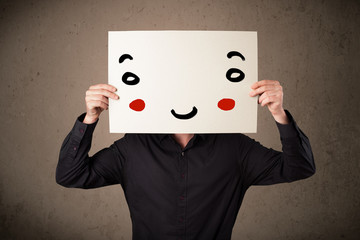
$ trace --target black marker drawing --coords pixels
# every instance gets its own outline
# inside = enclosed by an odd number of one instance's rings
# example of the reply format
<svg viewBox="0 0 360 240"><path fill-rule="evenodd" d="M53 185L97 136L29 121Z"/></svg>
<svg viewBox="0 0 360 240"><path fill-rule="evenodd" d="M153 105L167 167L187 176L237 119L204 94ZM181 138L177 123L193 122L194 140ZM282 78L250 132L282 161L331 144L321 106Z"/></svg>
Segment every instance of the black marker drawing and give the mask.
<svg viewBox="0 0 360 240"><path fill-rule="evenodd" d="M125 60L128 59L133 60L133 57L131 55L127 54L123 54L119 59L119 63L121 63Z"/></svg>
<svg viewBox="0 0 360 240"><path fill-rule="evenodd" d="M245 57L240 53L236 51L232 51L228 53L227 56L229 59L233 57L234 56L238 56L239 57L244 61L245 61Z"/></svg>
<svg viewBox="0 0 360 240"><path fill-rule="evenodd" d="M122 80L125 84L130 85L135 85L139 83L140 81L139 77L135 74L130 72L126 72L122 77Z"/></svg>
<svg viewBox="0 0 360 240"><path fill-rule="evenodd" d="M122 76L122 80L125 84L130 85L135 85L139 83L140 82L140 78L135 74L131 72L127 72ZM127 54L124 54L120 56L119 61L120 64L126 60L126 59L133 60L133 57L131 55Z"/></svg>
<svg viewBox="0 0 360 240"><path fill-rule="evenodd" d="M238 82L242 81L245 77L245 73L239 69L235 68L230 68L226 73L226 77L229 81L234 82ZM232 51L228 53L227 56L229 59L235 56L239 57L244 61L245 61L245 57L240 53L236 51ZM233 74L238 74L238 76L236 77L232 77Z"/></svg>
<svg viewBox="0 0 360 240"><path fill-rule="evenodd" d="M229 81L234 82L238 82L242 81L245 77L245 75L240 69L234 68L232 68L228 70L226 74L226 77ZM237 74L235 73L240 74L236 77L232 77L232 74Z"/></svg>
<svg viewBox="0 0 360 240"><path fill-rule="evenodd" d="M191 112L190 112L186 114L180 114L176 113L174 109L171 110L172 115L177 118L182 120L186 120L190 119L196 115L198 111L196 107L194 106Z"/></svg>

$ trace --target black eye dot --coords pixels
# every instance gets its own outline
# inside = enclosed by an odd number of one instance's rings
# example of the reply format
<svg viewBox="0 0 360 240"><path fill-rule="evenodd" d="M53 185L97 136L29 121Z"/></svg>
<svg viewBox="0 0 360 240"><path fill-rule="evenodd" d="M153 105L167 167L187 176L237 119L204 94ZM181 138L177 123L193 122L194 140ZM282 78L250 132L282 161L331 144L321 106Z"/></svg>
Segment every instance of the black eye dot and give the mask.
<svg viewBox="0 0 360 240"><path fill-rule="evenodd" d="M245 73L239 69L235 68L230 68L226 73L226 77L229 81L234 82L238 82L242 81L245 77Z"/></svg>
<svg viewBox="0 0 360 240"><path fill-rule="evenodd" d="M140 82L140 78L135 74L130 72L126 72L122 77L122 81L126 84L129 85L135 85L139 83Z"/></svg>

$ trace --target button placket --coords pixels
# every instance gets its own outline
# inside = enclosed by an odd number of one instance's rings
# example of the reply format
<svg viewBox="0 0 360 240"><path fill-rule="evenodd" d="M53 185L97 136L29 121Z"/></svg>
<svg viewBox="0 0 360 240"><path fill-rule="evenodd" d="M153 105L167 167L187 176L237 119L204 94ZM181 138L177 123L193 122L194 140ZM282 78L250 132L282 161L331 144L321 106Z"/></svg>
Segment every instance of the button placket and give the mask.
<svg viewBox="0 0 360 240"><path fill-rule="evenodd" d="M181 151L180 154L180 159L179 178L179 184L178 207L179 207L178 211L178 215L179 231L183 234L181 234L184 238L186 230L185 224L186 226L186 187L187 189L186 183L186 179L185 174L187 166L186 157L185 151Z"/></svg>

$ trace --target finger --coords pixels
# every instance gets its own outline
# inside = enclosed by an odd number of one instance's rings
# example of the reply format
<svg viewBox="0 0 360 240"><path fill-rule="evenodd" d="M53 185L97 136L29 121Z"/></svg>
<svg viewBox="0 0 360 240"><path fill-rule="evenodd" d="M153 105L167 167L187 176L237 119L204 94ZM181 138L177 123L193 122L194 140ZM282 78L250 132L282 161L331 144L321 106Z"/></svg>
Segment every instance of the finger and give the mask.
<svg viewBox="0 0 360 240"><path fill-rule="evenodd" d="M250 91L250 96L254 96L259 95L266 91L273 90L273 86L265 85L266 86L262 86L255 89L251 92Z"/></svg>
<svg viewBox="0 0 360 240"><path fill-rule="evenodd" d="M275 112L279 110L281 107L282 109L282 104L278 103L280 102L274 101L272 98L274 97L270 97L265 99L264 100L261 104L262 107L267 106L268 106L268 107L271 112L275 111Z"/></svg>
<svg viewBox="0 0 360 240"><path fill-rule="evenodd" d="M282 93L281 95L281 92L274 90L276 91L267 91L262 94L261 95L259 98L258 102L261 103L266 97L273 96L281 97Z"/></svg>
<svg viewBox="0 0 360 240"><path fill-rule="evenodd" d="M269 105L267 104L274 103L275 101L275 96L267 96L269 97L265 97L261 102L258 102L262 105L261 106Z"/></svg>
<svg viewBox="0 0 360 240"><path fill-rule="evenodd" d="M260 95L267 91L282 91L282 87L279 85L263 85L265 86L261 86L255 89L248 94L253 97L259 95Z"/></svg>
<svg viewBox="0 0 360 240"><path fill-rule="evenodd" d="M262 80L257 82L256 82L253 84L252 84L251 88L254 89L255 89L262 86L267 85L279 85L281 84L277 81L275 80Z"/></svg>
<svg viewBox="0 0 360 240"><path fill-rule="evenodd" d="M86 91L86 96L93 95L101 95L105 96L109 98L115 99L119 99L119 96L116 94L110 91L102 89L90 89Z"/></svg>
<svg viewBox="0 0 360 240"><path fill-rule="evenodd" d="M108 105L101 101L97 100L92 100L94 101L89 101L88 104L89 109L94 109L98 107L102 109L103 110L104 110L108 109Z"/></svg>
<svg viewBox="0 0 360 240"><path fill-rule="evenodd" d="M281 105L282 107L282 95L280 95L276 94L276 95L267 96L261 99L259 99L259 104L261 104L263 106L269 104L271 104L275 106L276 105Z"/></svg>
<svg viewBox="0 0 360 240"><path fill-rule="evenodd" d="M108 98L102 95L98 95L100 94L96 95L90 95L85 97L85 101L87 102L92 101L101 101L105 103L105 104L109 104L109 102Z"/></svg>
<svg viewBox="0 0 360 240"><path fill-rule="evenodd" d="M90 86L89 90L90 89L104 89L112 92L116 92L117 91L116 87L113 86L108 84L98 84Z"/></svg>

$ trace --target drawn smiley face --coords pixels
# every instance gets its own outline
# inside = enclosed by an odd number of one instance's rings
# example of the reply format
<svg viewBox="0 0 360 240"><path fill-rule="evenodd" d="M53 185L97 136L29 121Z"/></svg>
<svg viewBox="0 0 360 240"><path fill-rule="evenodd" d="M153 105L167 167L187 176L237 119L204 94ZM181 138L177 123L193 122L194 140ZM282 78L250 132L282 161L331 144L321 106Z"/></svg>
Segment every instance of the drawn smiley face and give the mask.
<svg viewBox="0 0 360 240"><path fill-rule="evenodd" d="M242 81L245 77L245 73L241 70L237 68L230 68L226 73L226 79L233 83L237 83ZM122 77L122 82L127 85L134 86L140 83L140 78L135 74L131 72L125 72ZM196 106L194 106L190 112L184 114L180 114L175 111L175 109L171 109L170 112L176 119L184 120L188 120L196 116L198 110ZM228 111L232 110L235 106L235 100L230 98L222 98L218 103L218 108L224 111ZM145 103L143 99L135 99L129 104L129 108L135 111L140 112L145 109ZM245 61L245 57L241 53L237 51L231 51L227 53L227 58L231 59L233 57L239 57L243 61ZM119 64L123 63L126 60L133 60L133 57L129 54L126 53L121 55L119 59Z"/></svg>
<svg viewBox="0 0 360 240"><path fill-rule="evenodd" d="M254 132L256 127L257 100L249 97L250 86L257 80L257 52L256 33L240 32L180 31L127 31L122 32L109 32L109 83L117 88L120 99L116 101L110 100L110 131L125 133L187 133Z"/></svg>

